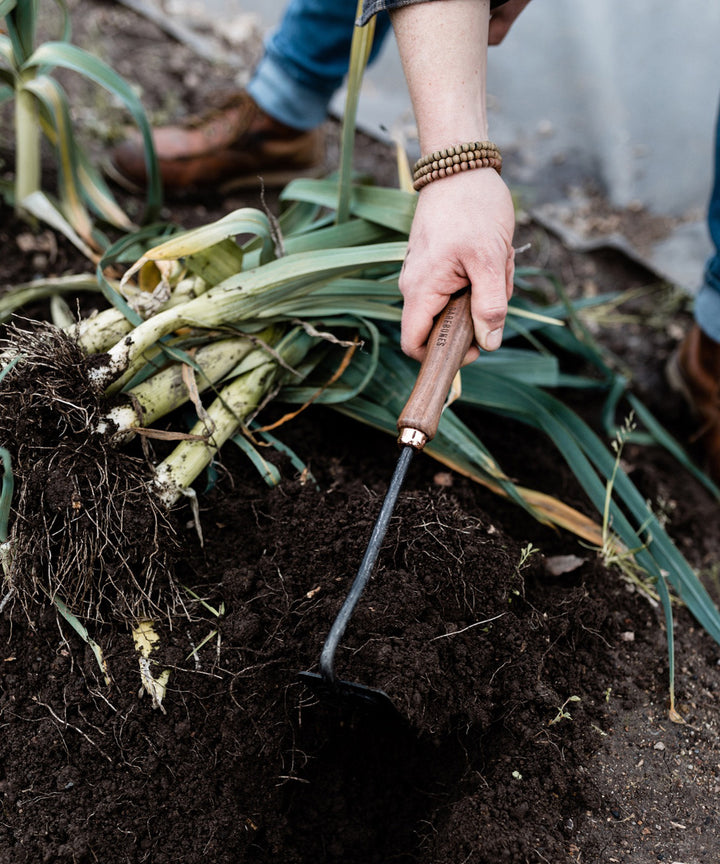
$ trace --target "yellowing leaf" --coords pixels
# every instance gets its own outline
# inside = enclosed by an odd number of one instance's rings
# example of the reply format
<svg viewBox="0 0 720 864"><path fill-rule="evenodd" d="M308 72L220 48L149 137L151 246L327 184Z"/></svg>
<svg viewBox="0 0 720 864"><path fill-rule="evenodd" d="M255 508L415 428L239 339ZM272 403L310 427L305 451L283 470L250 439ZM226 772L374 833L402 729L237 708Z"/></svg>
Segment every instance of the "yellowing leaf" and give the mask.
<svg viewBox="0 0 720 864"><path fill-rule="evenodd" d="M446 402L444 407L446 408L462 396L462 386L461 371L459 370L456 374L451 385Z"/></svg>
<svg viewBox="0 0 720 864"><path fill-rule="evenodd" d="M164 670L157 678L153 677L150 666L150 662L147 658L141 657L139 661L142 685L145 691L150 695L153 709L159 708L164 713L166 712L162 704L165 695L170 673L169 669Z"/></svg>
<svg viewBox="0 0 720 864"><path fill-rule="evenodd" d="M141 620L133 631L133 640L137 651L141 654L143 658L147 659L152 651L156 648L160 637L154 629L152 620Z"/></svg>
<svg viewBox="0 0 720 864"><path fill-rule="evenodd" d="M152 293L161 280L161 274L158 267L151 261L146 261L144 265L140 268L138 282L140 290L148 293Z"/></svg>
<svg viewBox="0 0 720 864"><path fill-rule="evenodd" d="M156 648L160 638L151 621L147 619L139 621L132 634L136 650L142 656L138 657L140 670L142 687L139 694L142 695L143 690L150 695L153 708L158 708L165 712L162 702L164 698L171 670L163 670L157 678L152 675L150 655Z"/></svg>

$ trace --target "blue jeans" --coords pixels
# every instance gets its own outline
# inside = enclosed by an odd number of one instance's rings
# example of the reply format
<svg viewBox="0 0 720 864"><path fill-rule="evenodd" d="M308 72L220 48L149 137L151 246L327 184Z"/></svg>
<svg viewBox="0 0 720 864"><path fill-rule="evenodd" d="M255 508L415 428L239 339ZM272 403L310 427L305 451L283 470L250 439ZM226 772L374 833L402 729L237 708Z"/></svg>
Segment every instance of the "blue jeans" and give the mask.
<svg viewBox="0 0 720 864"><path fill-rule="evenodd" d="M708 210L708 225L715 250L714 254L707 263L704 276L704 281L695 300L695 320L702 330L714 340L720 342L720 110L719 110L716 129L715 156L715 177Z"/></svg>
<svg viewBox="0 0 720 864"><path fill-rule="evenodd" d="M351 44L357 9L354 0L290 0L280 25L266 41L264 54L247 89L258 105L274 118L294 128L306 130L316 127L326 119L328 105L334 94L341 86L348 69ZM390 27L390 20L387 12L377 15L375 38L369 62L374 60Z"/></svg>

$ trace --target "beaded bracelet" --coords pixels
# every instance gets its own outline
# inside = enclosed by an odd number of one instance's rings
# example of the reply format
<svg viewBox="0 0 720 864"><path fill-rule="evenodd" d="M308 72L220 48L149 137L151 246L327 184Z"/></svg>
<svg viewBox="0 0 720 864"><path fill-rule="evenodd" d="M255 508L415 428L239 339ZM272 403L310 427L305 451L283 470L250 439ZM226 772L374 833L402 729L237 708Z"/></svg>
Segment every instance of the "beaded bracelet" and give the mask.
<svg viewBox="0 0 720 864"><path fill-rule="evenodd" d="M425 155L416 162L413 167L413 188L417 191L432 181L466 170L484 167L492 167L500 174L502 166L502 157L496 145L489 141L469 142L457 145Z"/></svg>

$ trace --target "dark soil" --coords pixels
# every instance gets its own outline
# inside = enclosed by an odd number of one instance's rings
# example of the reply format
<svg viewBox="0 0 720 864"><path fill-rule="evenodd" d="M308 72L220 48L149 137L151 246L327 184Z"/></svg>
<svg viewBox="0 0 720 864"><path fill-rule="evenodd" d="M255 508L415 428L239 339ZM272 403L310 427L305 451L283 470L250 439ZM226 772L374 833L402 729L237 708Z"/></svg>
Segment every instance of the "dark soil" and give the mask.
<svg viewBox="0 0 720 864"><path fill-rule="evenodd" d="M270 490L237 451L223 451L215 486L201 497L202 546L187 509L175 512L178 547L170 575L188 614L161 619L152 672L171 671L161 708L141 690L139 665L129 628L111 621L89 627L107 662L108 683L91 649L48 604L5 604L0 621L2 645L0 765L0 863L118 864L310 862L456 864L607 862L710 864L720 858L718 716L720 649L680 607L676 614L678 724L668 719L668 660L661 612L649 599L574 538L542 527L517 508L422 456L412 465L373 577L342 642L337 661L341 677L385 690L399 716L321 702L296 676L315 667L323 641L361 559L398 453L391 439L324 409L312 407L278 433L309 465L303 474L275 455L285 480ZM651 287L654 293L625 306L623 325L598 325L598 335L628 368L637 390L680 439L692 432L662 384L662 364L689 321L681 310L670 328L655 320L661 290L649 274L614 254L572 255L531 222L519 226L517 245L532 241L527 263L551 268L572 291ZM668 531L713 590L717 587L720 534L717 503L660 450L633 446L624 451L625 468L647 498L668 516ZM94 34L109 60L124 55L140 29L157 62L141 83L153 109L173 87L195 108L206 88L223 75L129 12L94 0L72 5L79 35ZM465 417L510 475L588 512L588 505L550 443L528 430L478 413ZM21 251L23 228L3 210L1 284L8 287L42 273L87 269L62 239L51 237L32 253ZM180 224L197 224L254 199L173 203L168 210ZM392 182L392 156L384 146L361 137L357 160L383 182ZM73 509L75 488L62 476L44 490L56 512ZM195 87L173 72L192 58ZM45 436L32 429L22 440L42 451ZM592 422L599 407L587 400L574 406ZM142 77L142 63L121 72ZM25 311L44 318L46 308Z"/></svg>

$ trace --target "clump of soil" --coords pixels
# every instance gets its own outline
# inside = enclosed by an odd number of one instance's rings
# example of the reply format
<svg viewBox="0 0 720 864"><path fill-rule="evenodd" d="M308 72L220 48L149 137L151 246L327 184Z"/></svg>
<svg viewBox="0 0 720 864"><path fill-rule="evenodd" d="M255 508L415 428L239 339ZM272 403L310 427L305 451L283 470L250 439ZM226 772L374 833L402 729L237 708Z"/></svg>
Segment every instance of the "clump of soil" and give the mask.
<svg viewBox="0 0 720 864"><path fill-rule="evenodd" d="M31 618L33 601L59 598L80 618L101 620L111 614L127 621L171 611L177 599L169 568L174 542L174 526L152 492L150 466L140 458L118 450L109 434L98 434L97 427L109 405L95 389L89 373L97 358L86 356L69 336L57 327L38 323L28 327L10 326L7 339L0 349L14 362L0 381L0 395L4 409L0 418L0 440L10 454L16 491L9 541L10 550L8 582Z"/></svg>

